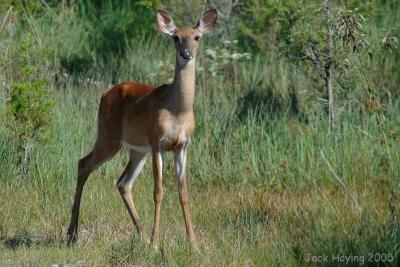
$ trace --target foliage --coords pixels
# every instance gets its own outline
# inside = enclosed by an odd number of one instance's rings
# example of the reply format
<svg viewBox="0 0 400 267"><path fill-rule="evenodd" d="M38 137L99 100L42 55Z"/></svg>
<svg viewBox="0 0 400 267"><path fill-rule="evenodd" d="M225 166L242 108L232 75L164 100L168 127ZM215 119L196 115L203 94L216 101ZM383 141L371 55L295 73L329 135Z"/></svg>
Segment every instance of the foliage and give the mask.
<svg viewBox="0 0 400 267"><path fill-rule="evenodd" d="M215 76L221 74L231 75L235 76L234 69L236 65L237 69L242 61L250 60L251 54L247 52L241 52L237 46L238 42L237 40L230 41L224 40L221 46L214 48L207 48L205 51L206 59L204 64L208 68L199 68L198 71L206 71L208 75Z"/></svg>
<svg viewBox="0 0 400 267"><path fill-rule="evenodd" d="M341 40L343 45L348 46L354 52L359 52L361 48L365 46L366 41L365 38L365 34L362 33L362 26L361 22L365 22L365 18L361 15L357 13L356 14L357 10L344 9L340 9L337 13L333 18L333 19L330 23L333 30L336 35L337 39Z"/></svg>
<svg viewBox="0 0 400 267"><path fill-rule="evenodd" d="M130 80L154 84L166 83L173 75L175 53L171 41L155 31L154 8L164 8L174 14L178 25L196 22L197 14L209 7L202 1L145 1L15 1L15 12L5 24L9 1L1 1L0 28L0 110L3 114L0 130L0 213L8 216L0 216L0 265L125 265L276 266L307 266L306 258L311 254L369 255L368 253L390 254L394 258L389 262L365 263L369 265L399 266L400 167L399 66L400 58L398 43L400 23L398 1L358 0L336 1L335 17L331 22L338 32L334 57L337 70L337 143L330 139L324 108L323 79L305 59L307 51L321 55L326 53L326 22L316 1L238 1L229 20L218 20L218 24L231 23L231 36L210 33L201 42L197 64L195 110L196 128L188 153L188 179L193 220L201 252L195 256L188 250L173 174L172 155L165 153L165 195L161 222L162 240L160 252L151 250L137 239L130 219L115 187L115 182L121 174L127 161L127 150L105 164L89 178L82 199L80 240L76 247L68 248L63 244L76 182L76 163L93 145L96 135L97 110L101 93L117 81ZM149 160L132 189L136 207L148 233L153 220L151 165ZM36 142L29 153L28 180L14 179L21 166L21 142L13 142L18 138ZM43 142L47 133L53 133L54 142ZM356 46L360 38L368 41Z"/></svg>
<svg viewBox="0 0 400 267"><path fill-rule="evenodd" d="M385 34L381 41L381 44L384 49L392 53L399 49L399 47L398 38L394 36L392 28L388 30L386 30Z"/></svg>
<svg viewBox="0 0 400 267"><path fill-rule="evenodd" d="M240 4L236 8L240 18L247 18L245 19L239 19L236 23L239 31L237 32L240 43L243 46L266 51L278 48L281 42L287 38L287 34L290 30L300 14L298 11L304 5L304 1L284 1L286 2L275 0L257 0L253 1L244 1Z"/></svg>
<svg viewBox="0 0 400 267"><path fill-rule="evenodd" d="M29 139L37 137L42 134L43 128L50 122L52 104L49 100L49 93L46 87L46 78L38 78L28 82L27 80L16 83L12 88L10 100L8 104L8 111L13 121L9 123L9 127L13 129L14 136L22 140L26 141ZM23 71L23 75L29 75L29 70L25 69Z"/></svg>
<svg viewBox="0 0 400 267"><path fill-rule="evenodd" d="M78 74L86 71L95 66L101 65L105 66L109 63L111 58L117 62L124 56L129 44L133 38L154 31L155 27L151 27L148 31L140 25L154 25L154 1L140 1L136 2L128 1L107 1L101 2L88 0L86 1L80 1L72 15L75 16L76 21L70 26L77 29L80 36L74 41L80 43L78 50L74 49L72 51L69 45L60 44L63 50L59 52L62 65L68 72ZM65 53L64 48L69 52ZM116 73L119 70L113 69Z"/></svg>
<svg viewBox="0 0 400 267"><path fill-rule="evenodd" d="M54 103L47 79L41 71L31 60L32 37L28 34L23 40L15 52L17 56L14 63L20 68L18 73L16 74L17 80L12 83L9 94L9 99L6 103L5 114L2 119L9 133L18 145L19 143L25 152L24 161L27 160L29 148L34 141L44 141L50 137L50 133L49 126L52 120L52 112Z"/></svg>

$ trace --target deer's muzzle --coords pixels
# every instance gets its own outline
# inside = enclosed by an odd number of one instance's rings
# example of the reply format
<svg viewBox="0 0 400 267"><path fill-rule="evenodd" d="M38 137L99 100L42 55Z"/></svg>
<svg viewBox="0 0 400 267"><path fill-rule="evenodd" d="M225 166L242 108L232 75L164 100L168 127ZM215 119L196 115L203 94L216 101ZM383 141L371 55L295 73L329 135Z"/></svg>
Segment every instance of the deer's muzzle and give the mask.
<svg viewBox="0 0 400 267"><path fill-rule="evenodd" d="M193 55L191 51L187 49L183 49L180 53L180 56L186 60L189 60L193 58Z"/></svg>

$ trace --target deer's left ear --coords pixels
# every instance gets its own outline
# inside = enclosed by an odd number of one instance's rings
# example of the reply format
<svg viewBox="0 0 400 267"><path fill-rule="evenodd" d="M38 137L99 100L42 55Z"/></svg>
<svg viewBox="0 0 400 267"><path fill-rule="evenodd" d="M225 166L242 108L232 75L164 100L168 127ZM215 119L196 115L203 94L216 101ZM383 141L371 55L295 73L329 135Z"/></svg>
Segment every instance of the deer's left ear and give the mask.
<svg viewBox="0 0 400 267"><path fill-rule="evenodd" d="M216 22L217 18L217 12L215 9L211 9L204 13L199 21L196 26L197 29L204 34L210 31Z"/></svg>

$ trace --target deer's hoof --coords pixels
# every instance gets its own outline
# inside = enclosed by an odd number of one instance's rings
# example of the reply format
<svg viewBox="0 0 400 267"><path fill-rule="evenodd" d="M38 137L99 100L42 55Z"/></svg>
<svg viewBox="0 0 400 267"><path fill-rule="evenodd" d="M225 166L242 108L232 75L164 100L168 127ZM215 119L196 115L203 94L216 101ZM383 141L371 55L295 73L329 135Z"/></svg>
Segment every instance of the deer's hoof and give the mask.
<svg viewBox="0 0 400 267"><path fill-rule="evenodd" d="M76 231L68 231L67 236L67 245L70 246L74 244L78 241L78 235Z"/></svg>
<svg viewBox="0 0 400 267"><path fill-rule="evenodd" d="M200 253L200 250L195 242L192 243L191 241L190 246L192 252L197 254Z"/></svg>
<svg viewBox="0 0 400 267"><path fill-rule="evenodd" d="M144 234L144 233L140 235L140 241L146 243L146 244L150 244L150 241L146 234Z"/></svg>
<svg viewBox="0 0 400 267"><path fill-rule="evenodd" d="M151 248L155 250L159 250L159 246L158 242L152 240L150 243Z"/></svg>

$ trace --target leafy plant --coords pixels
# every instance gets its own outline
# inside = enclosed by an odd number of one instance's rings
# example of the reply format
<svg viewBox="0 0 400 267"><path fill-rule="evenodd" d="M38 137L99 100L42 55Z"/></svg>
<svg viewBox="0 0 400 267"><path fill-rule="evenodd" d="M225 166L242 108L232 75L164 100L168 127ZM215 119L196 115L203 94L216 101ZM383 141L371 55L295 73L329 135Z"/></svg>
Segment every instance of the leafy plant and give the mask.
<svg viewBox="0 0 400 267"><path fill-rule="evenodd" d="M206 71L212 75L212 76L216 76L218 74L223 74L231 76L236 74L235 72L234 65L241 62L251 59L251 54L247 52L241 52L238 47L238 40L229 41L229 40L223 41L221 46L217 46L213 49L214 48L208 48L205 50L206 58L207 63L203 65L208 67L207 68L201 67L197 69L200 71Z"/></svg>
<svg viewBox="0 0 400 267"><path fill-rule="evenodd" d="M393 29L388 29L390 30L386 30L385 34L381 41L381 44L383 48L391 53L399 49L399 45L398 38L394 36Z"/></svg>
<svg viewBox="0 0 400 267"><path fill-rule="evenodd" d="M299 16L299 11L301 11L303 6L303 1L292 1L264 0L256 0L252 1L244 1L237 5L236 11L239 17L247 19L238 19L236 23L238 30L236 34L239 41L240 45L255 50L260 50L265 52L271 49L275 49L279 47L281 41L286 39L288 33Z"/></svg>
<svg viewBox="0 0 400 267"><path fill-rule="evenodd" d="M46 140L49 136L48 126L51 122L54 103L51 96L51 92L48 86L48 81L31 60L31 56L32 40L29 34L21 43L17 50L17 56L16 65L19 67L18 80L12 84L9 94L9 100L6 104L6 113L3 119L10 134L15 141L20 144L24 154L22 160L22 167L25 172L28 159L30 147L33 142Z"/></svg>

